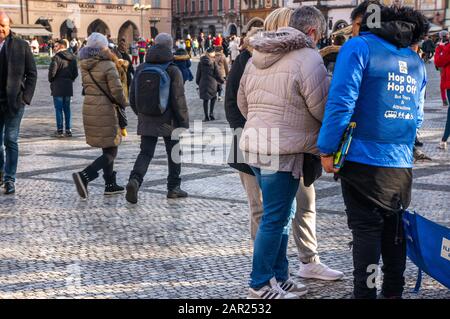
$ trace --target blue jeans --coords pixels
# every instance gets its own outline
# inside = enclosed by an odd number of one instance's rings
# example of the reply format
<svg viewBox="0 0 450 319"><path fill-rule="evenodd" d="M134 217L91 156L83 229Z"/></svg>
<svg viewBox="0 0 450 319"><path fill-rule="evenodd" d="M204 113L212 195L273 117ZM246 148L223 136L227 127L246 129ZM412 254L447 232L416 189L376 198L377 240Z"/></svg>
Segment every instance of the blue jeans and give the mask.
<svg viewBox="0 0 450 319"><path fill-rule="evenodd" d="M65 97L53 97L55 110L56 112L56 116L57 130L62 132L63 128L63 114L64 112L65 126L65 130L67 131L71 130L71 114L70 105L71 99L70 95Z"/></svg>
<svg viewBox="0 0 450 319"><path fill-rule="evenodd" d="M15 115L6 114L0 114L0 171L4 172L4 181L10 181L15 182L16 172L17 168L19 151L18 146L18 142L20 126L21 122L24 112L24 107L21 107ZM5 152L6 154L6 161L5 158Z"/></svg>
<svg viewBox="0 0 450 319"><path fill-rule="evenodd" d="M259 289L268 284L271 278L275 277L279 281L286 281L289 277L287 251L290 222L292 215L293 204L299 185L299 179L295 179L290 172L277 172L260 170L259 168L252 167L259 185L261 189L263 198L263 215L256 236L254 244L253 261L253 267L250 282L250 287L254 289Z"/></svg>

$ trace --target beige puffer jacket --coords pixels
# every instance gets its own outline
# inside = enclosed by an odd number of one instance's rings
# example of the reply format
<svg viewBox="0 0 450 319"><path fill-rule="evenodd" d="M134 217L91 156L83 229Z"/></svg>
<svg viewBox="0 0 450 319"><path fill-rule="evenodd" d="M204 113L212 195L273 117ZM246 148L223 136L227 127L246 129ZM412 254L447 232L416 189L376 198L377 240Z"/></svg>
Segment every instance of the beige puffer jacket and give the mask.
<svg viewBox="0 0 450 319"><path fill-rule="evenodd" d="M82 81L85 94L83 106L83 122L85 131L86 141L91 147L107 148L117 146L121 143L121 135L116 110L114 106L107 97L103 94L90 77L88 71L89 69L97 83L119 104L126 107L127 102L117 68L111 56L107 50L101 51L87 47L80 50L80 64L82 76Z"/></svg>
<svg viewBox="0 0 450 319"><path fill-rule="evenodd" d="M247 120L240 142L240 147L244 152L263 155L286 155L304 153L318 154L317 141L328 93L330 81L321 58L310 38L298 30L288 27L284 27L275 32L267 32L259 33L250 39L250 45L254 48L252 60L247 65L241 80L238 95L238 105L241 112ZM278 135L272 132L271 129L278 129Z"/></svg>

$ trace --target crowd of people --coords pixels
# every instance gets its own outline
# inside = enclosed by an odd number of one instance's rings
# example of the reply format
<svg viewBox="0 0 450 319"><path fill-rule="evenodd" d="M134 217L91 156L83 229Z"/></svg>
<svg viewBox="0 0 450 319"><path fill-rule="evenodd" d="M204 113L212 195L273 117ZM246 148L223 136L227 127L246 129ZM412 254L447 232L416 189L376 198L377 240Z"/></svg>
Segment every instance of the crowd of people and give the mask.
<svg viewBox="0 0 450 319"><path fill-rule="evenodd" d="M262 29L251 29L245 38L232 37L228 39L202 35L174 41L169 34L162 33L149 43L142 39L129 45L121 38L117 46L101 33L94 33L75 51L66 40L55 41L55 53L48 74L56 112L57 136L71 136L70 98L73 94L73 82L78 76L77 59L80 65L84 99L82 112L86 143L101 150L101 155L82 170L72 175L79 197L88 199L88 185L103 171L106 195L125 193L129 203L138 204L138 194L154 154L159 136L163 138L168 158L167 198L183 198L189 195L181 189L181 162L173 151L180 141L171 137L175 129L189 128L189 115L184 88L185 82L195 80L203 103L205 121L214 120L214 107L225 86L225 109L227 121L235 133L229 165L237 170L248 199L250 215L250 235L254 244L252 270L249 283L248 298L265 299L295 299L307 293L307 287L290 277L287 249L291 227L301 263L297 273L299 277L330 281L343 279L343 273L320 262L316 232L316 213L314 181L320 178L323 169L341 181L343 199L352 236L354 298L401 298L405 284L403 275L406 267L406 243L402 229L402 215L411 202L413 154L417 131L422 123L427 76L424 63L415 50L429 30L429 24L422 14L410 8L384 6L376 0L366 0L352 12L352 38L335 37L331 46L318 51L318 46L326 31L325 17L313 6L276 9L266 18ZM5 194L13 194L18 155L18 134L25 103L30 105L36 83L37 75L33 57L25 42L10 34L8 15L0 12L0 111L0 143L6 147L6 161L1 147L0 160L0 181L5 183ZM141 137L140 150L125 188L117 184L114 164L127 125L123 110L130 105L138 120L137 134ZM445 78L443 89L450 90L450 46L448 41L437 46L435 61ZM352 143L343 168L334 167L334 155L338 152L342 136L351 122L356 122ZM369 284L370 266L379 264L382 256L384 279L379 295L375 286ZM380 28L367 23L370 14L366 12L369 3L380 6ZM195 78L190 69L192 56L201 55ZM441 145L444 149L450 130L450 107L449 118ZM6 55L10 49L16 54Z"/></svg>

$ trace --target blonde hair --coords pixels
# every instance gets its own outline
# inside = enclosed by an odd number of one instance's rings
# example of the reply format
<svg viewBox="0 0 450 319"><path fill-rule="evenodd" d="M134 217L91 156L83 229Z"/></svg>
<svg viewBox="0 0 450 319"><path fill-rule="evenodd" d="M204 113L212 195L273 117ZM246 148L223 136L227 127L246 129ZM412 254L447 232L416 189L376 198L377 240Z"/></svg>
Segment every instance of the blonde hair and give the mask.
<svg viewBox="0 0 450 319"><path fill-rule="evenodd" d="M264 22L264 31L275 31L282 27L287 27L289 24L293 11L292 9L285 7L281 7L271 12L266 18Z"/></svg>

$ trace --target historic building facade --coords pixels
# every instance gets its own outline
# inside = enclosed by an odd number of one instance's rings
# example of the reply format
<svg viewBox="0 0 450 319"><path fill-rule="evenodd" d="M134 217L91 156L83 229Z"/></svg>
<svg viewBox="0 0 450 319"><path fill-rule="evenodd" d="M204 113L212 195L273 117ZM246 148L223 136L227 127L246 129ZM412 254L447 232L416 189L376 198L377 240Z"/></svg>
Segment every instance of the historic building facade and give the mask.
<svg viewBox="0 0 450 319"><path fill-rule="evenodd" d="M232 34L239 34L239 0L172 0L172 32L174 37L178 39L185 38L188 34L197 36L201 32L212 35L221 34L226 36Z"/></svg>
<svg viewBox="0 0 450 319"><path fill-rule="evenodd" d="M318 0L313 1L309 0L305 1L299 0L288 0L287 6L294 7L301 5L314 5L323 13L327 21L327 35L328 35L335 31L345 27L351 24L351 20L350 16L353 9L363 1L361 0ZM381 2L387 5L395 3L402 5L410 6L422 11L433 23L440 25L444 23L445 12L448 0L381 0Z"/></svg>
<svg viewBox="0 0 450 319"><path fill-rule="evenodd" d="M282 0L240 0L241 5L241 9L240 13L241 19L242 32L245 33L253 27L262 27L264 20L269 14L273 10L286 5L288 1Z"/></svg>
<svg viewBox="0 0 450 319"><path fill-rule="evenodd" d="M76 37L82 39L86 38L89 34L95 31L110 35L112 39L125 38L129 41L140 36L147 38L154 36L159 32L171 33L171 0L80 0L61 1L47 0L2 0L0 7L9 13L15 24L42 24L52 33L54 38L71 38ZM151 5L150 9L141 11L133 9L136 3L143 5Z"/></svg>

